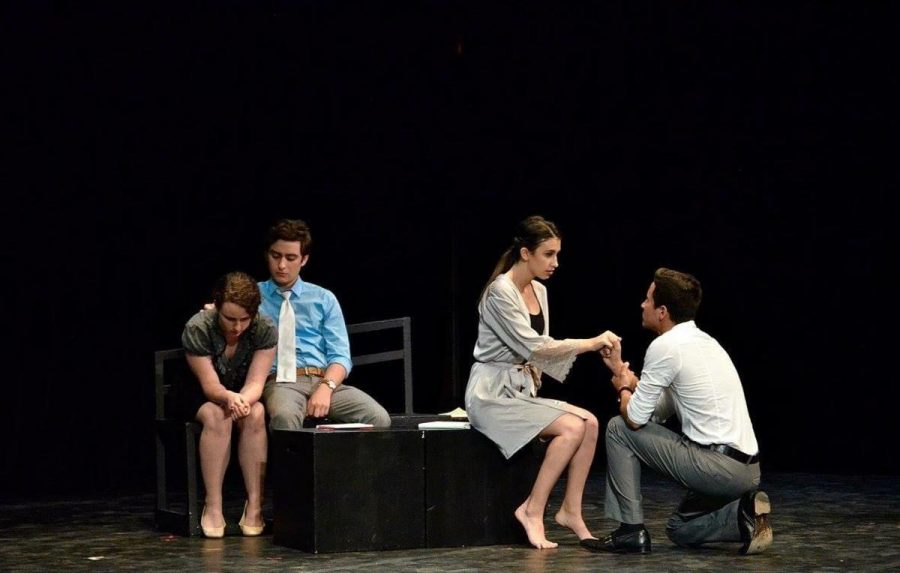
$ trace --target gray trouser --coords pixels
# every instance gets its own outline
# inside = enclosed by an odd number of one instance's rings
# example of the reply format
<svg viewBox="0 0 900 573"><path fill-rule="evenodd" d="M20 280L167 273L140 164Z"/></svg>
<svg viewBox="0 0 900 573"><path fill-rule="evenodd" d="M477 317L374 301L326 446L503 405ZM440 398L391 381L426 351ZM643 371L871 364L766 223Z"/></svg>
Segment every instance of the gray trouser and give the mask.
<svg viewBox="0 0 900 573"><path fill-rule="evenodd" d="M299 376L296 382L277 382L273 380L266 383L262 398L270 419L269 429L301 430L306 415L307 400L319 383L319 377ZM392 421L386 410L370 396L358 388L340 384L332 395L331 405L327 415L329 419L339 422L369 423L376 427L389 427Z"/></svg>
<svg viewBox="0 0 900 573"><path fill-rule="evenodd" d="M649 423L638 430L631 430L621 416L616 416L609 421L606 434L607 470L605 505L605 516L626 524L644 523L640 485L642 463L677 482L689 490L687 495L667 522L667 536L681 547L716 541L739 541L738 508L741 495L758 487L760 480L759 464L743 464L723 454L706 449L656 423Z"/></svg>

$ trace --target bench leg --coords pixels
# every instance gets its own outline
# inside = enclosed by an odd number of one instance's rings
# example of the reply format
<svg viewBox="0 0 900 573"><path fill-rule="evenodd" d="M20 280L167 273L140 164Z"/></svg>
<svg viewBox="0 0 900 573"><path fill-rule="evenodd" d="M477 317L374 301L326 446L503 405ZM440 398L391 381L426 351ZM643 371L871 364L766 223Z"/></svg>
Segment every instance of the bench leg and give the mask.
<svg viewBox="0 0 900 573"><path fill-rule="evenodd" d="M186 428L185 435L187 479L187 487L188 497L187 501L188 533L191 536L196 536L201 534L199 519L201 518L199 514L197 458L197 438L193 428Z"/></svg>

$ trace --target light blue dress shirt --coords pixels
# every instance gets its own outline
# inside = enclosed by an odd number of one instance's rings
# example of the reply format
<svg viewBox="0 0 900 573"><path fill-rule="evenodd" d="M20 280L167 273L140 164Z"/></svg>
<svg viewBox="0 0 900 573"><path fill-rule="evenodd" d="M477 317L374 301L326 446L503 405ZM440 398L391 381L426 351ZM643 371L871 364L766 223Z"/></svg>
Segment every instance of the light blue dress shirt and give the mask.
<svg viewBox="0 0 900 573"><path fill-rule="evenodd" d="M344 367L349 376L352 366L348 335L341 307L334 294L326 289L298 278L291 290L292 294L290 298L296 318L296 345L297 367L312 366L325 369L331 364L337 363ZM277 329L281 305L284 300L277 285L271 280L258 283L261 295L260 313L270 319L275 324ZM271 372L276 372L276 365L273 365Z"/></svg>

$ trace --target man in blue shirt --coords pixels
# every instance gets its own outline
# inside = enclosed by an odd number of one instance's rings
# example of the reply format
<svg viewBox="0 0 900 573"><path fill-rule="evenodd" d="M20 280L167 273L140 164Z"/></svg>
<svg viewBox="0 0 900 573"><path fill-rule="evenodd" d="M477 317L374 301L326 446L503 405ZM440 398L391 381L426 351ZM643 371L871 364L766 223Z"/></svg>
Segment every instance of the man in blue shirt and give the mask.
<svg viewBox="0 0 900 573"><path fill-rule="evenodd" d="M311 244L311 233L305 221L282 219L269 229L265 254L271 278L259 284L262 300L259 313L269 318L279 327L279 348L276 363L267 379L262 399L270 418L270 429L301 429L306 415L318 418L327 417L338 422L368 423L378 427L389 427L391 422L388 412L365 392L343 383L352 368L348 334L340 305L331 291L300 279L300 271L308 261ZM291 320L295 321L293 353L282 345L292 337L284 328Z"/></svg>

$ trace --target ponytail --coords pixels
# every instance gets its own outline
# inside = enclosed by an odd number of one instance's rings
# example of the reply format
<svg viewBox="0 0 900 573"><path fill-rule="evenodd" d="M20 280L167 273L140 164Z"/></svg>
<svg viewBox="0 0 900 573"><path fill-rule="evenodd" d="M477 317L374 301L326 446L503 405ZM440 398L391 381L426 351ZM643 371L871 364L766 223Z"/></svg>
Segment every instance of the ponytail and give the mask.
<svg viewBox="0 0 900 573"><path fill-rule="evenodd" d="M507 248L496 264L494 269L490 277L480 293L479 302L483 299L485 294L493 281L501 274L509 270L515 263L518 259L519 251L519 247L517 246L518 240L514 240L513 245Z"/></svg>
<svg viewBox="0 0 900 573"><path fill-rule="evenodd" d="M502 273L508 272L520 259L520 248L526 247L530 252L534 252L541 243L552 238L561 238L555 224L538 215L529 217L518 223L517 232L511 244L499 259L489 279L480 294L479 302L483 299L492 282Z"/></svg>

